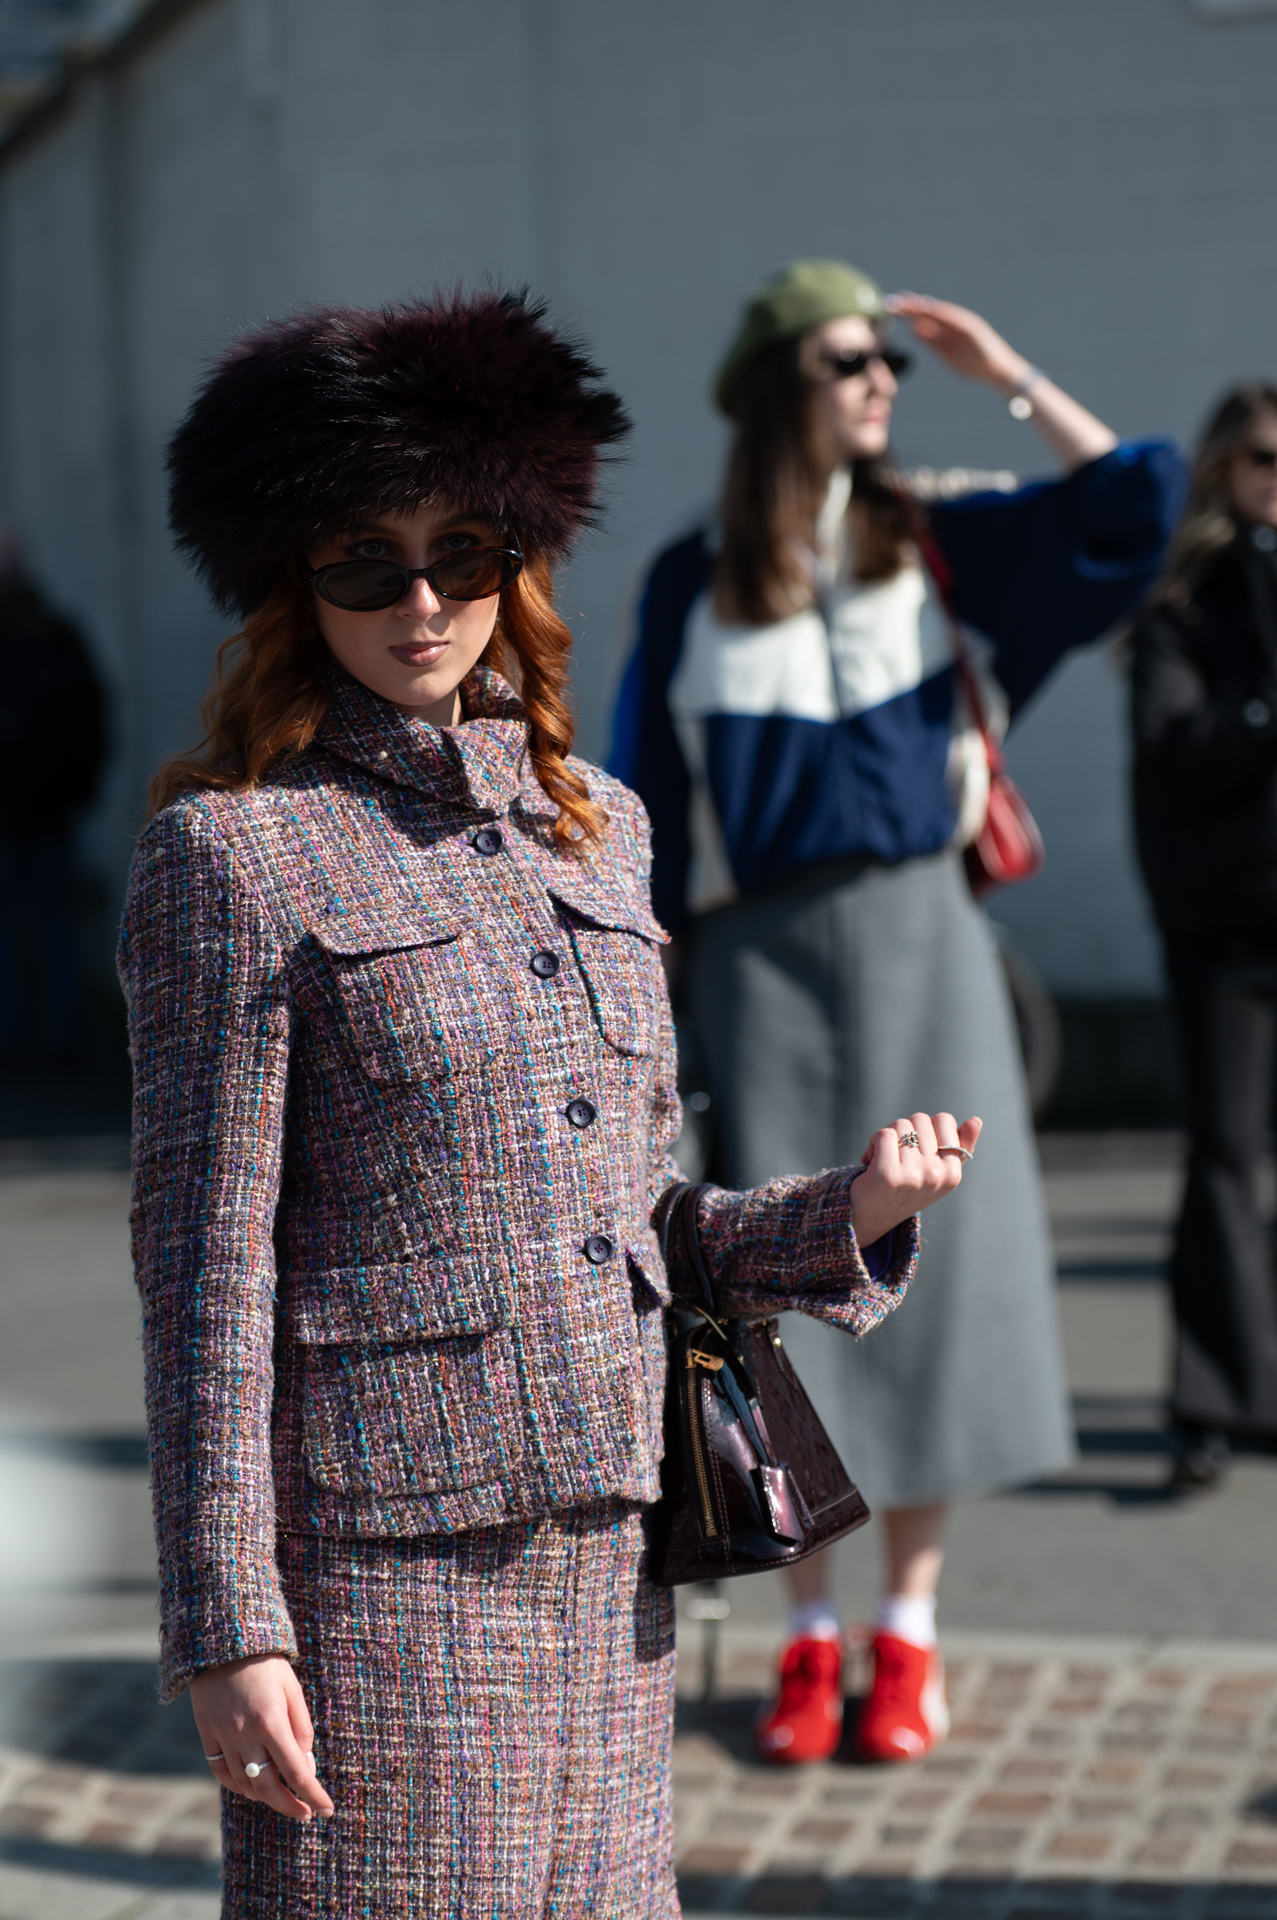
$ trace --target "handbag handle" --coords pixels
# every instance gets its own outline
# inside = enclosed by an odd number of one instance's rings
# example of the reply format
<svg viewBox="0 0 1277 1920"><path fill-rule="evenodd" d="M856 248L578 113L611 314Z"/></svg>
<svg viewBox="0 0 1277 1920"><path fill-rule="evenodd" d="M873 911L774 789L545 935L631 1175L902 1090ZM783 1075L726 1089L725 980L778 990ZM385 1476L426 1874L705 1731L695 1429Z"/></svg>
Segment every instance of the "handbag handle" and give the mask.
<svg viewBox="0 0 1277 1920"><path fill-rule="evenodd" d="M676 1297L698 1311L717 1317L718 1309L712 1281L705 1264L697 1233L696 1214L700 1199L705 1193L715 1190L713 1183L694 1184L683 1181L668 1188L658 1204L658 1232L662 1258L668 1276L670 1269L670 1247L676 1233L678 1246L683 1255L683 1271L690 1275L697 1291L693 1294L681 1293Z"/></svg>

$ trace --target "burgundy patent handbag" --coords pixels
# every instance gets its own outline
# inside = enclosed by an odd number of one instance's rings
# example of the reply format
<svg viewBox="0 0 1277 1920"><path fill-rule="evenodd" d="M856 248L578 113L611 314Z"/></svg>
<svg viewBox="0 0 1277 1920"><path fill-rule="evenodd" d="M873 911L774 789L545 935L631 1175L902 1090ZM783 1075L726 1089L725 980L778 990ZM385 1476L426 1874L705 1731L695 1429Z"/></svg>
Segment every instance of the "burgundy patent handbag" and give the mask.
<svg viewBox="0 0 1277 1920"><path fill-rule="evenodd" d="M679 1274L680 1289L668 1314L669 1356L661 1498L649 1516L649 1576L666 1586L717 1579L794 1564L867 1522L870 1511L843 1466L785 1353L774 1319L721 1318L699 1245L695 1210L708 1186L683 1184L666 1192L657 1224L669 1267Z"/></svg>

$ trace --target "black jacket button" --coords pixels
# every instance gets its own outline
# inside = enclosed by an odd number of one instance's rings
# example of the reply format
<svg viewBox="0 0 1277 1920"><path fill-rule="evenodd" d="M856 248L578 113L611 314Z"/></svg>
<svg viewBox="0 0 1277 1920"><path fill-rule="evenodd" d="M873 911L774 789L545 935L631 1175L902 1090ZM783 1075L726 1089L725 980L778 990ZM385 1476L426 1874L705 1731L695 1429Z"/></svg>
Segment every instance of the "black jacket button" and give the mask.
<svg viewBox="0 0 1277 1920"><path fill-rule="evenodd" d="M551 950L541 950L533 954L530 964L532 972L539 978L547 979L555 975L561 966L559 956Z"/></svg>
<svg viewBox="0 0 1277 1920"><path fill-rule="evenodd" d="M484 855L491 856L500 852L504 844L504 837L500 829L495 826L485 826L475 834L472 843L476 850Z"/></svg>
<svg viewBox="0 0 1277 1920"><path fill-rule="evenodd" d="M597 1116L597 1110L591 1102L582 1098L571 1100L566 1109L566 1116L573 1127L581 1131L593 1124Z"/></svg>
<svg viewBox="0 0 1277 1920"><path fill-rule="evenodd" d="M613 1258L615 1250L613 1241L607 1236L602 1234L591 1234L584 1243L583 1251L587 1260L592 1264L598 1266L605 1264Z"/></svg>

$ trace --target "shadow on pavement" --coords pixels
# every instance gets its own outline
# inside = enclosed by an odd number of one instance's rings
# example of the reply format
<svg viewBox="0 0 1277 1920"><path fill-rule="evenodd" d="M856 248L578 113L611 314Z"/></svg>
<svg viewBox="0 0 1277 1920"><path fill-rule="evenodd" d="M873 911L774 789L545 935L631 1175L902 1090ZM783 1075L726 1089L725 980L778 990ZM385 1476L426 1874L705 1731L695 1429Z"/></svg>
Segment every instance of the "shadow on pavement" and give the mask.
<svg viewBox="0 0 1277 1920"><path fill-rule="evenodd" d="M214 1889L218 1884L220 1805L186 1699L164 1708L157 1698L155 1665L145 1660L7 1660L0 1667L0 1860L32 1869L179 1889Z"/></svg>
<svg viewBox="0 0 1277 1920"><path fill-rule="evenodd" d="M837 1878L773 1872L749 1882L725 1882L710 1875L680 1878L680 1892L685 1914L771 1914L860 1916L864 1920L1087 1920L1098 1914L1109 1920L1149 1920L1156 1915L1193 1915L1208 1920L1270 1920L1277 1912L1277 1884L1233 1886L1227 1884L1158 1882L1109 1883L1081 1878L1055 1881L961 1875L930 1882L895 1877L853 1876Z"/></svg>

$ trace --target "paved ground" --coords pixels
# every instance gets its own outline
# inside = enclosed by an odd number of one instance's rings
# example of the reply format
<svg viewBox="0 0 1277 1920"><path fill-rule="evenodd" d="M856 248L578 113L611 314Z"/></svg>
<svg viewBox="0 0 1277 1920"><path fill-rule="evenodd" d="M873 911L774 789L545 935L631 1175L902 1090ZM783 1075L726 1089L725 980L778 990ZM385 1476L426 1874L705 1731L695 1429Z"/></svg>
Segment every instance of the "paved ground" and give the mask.
<svg viewBox="0 0 1277 1920"><path fill-rule="evenodd" d="M1171 1913L1208 1920L1277 1914L1277 1462L1258 1455L1241 1460L1225 1493L1196 1503L1169 1500L1160 1394L1165 1333L1159 1275L1176 1182L1174 1141L1165 1136L1053 1136L1043 1146L1061 1269L1061 1301L1081 1443L1078 1466L1050 1484L964 1505L954 1527L941 1609L953 1681L955 1736L931 1761L897 1773L836 1762L792 1776L753 1766L747 1739L783 1623L784 1590L768 1578L732 1584L715 1700L699 1706L703 1628L683 1622L678 1777L680 1843L688 1912L829 1912L951 1920ZM134 1303L127 1265L123 1143L111 1137L0 1146L0 1612L9 1658L0 1676L0 1920L214 1920L217 1809L185 1703L161 1710L153 1702L154 1595ZM838 1585L849 1619L865 1619L873 1603L872 1528L843 1548Z"/></svg>

